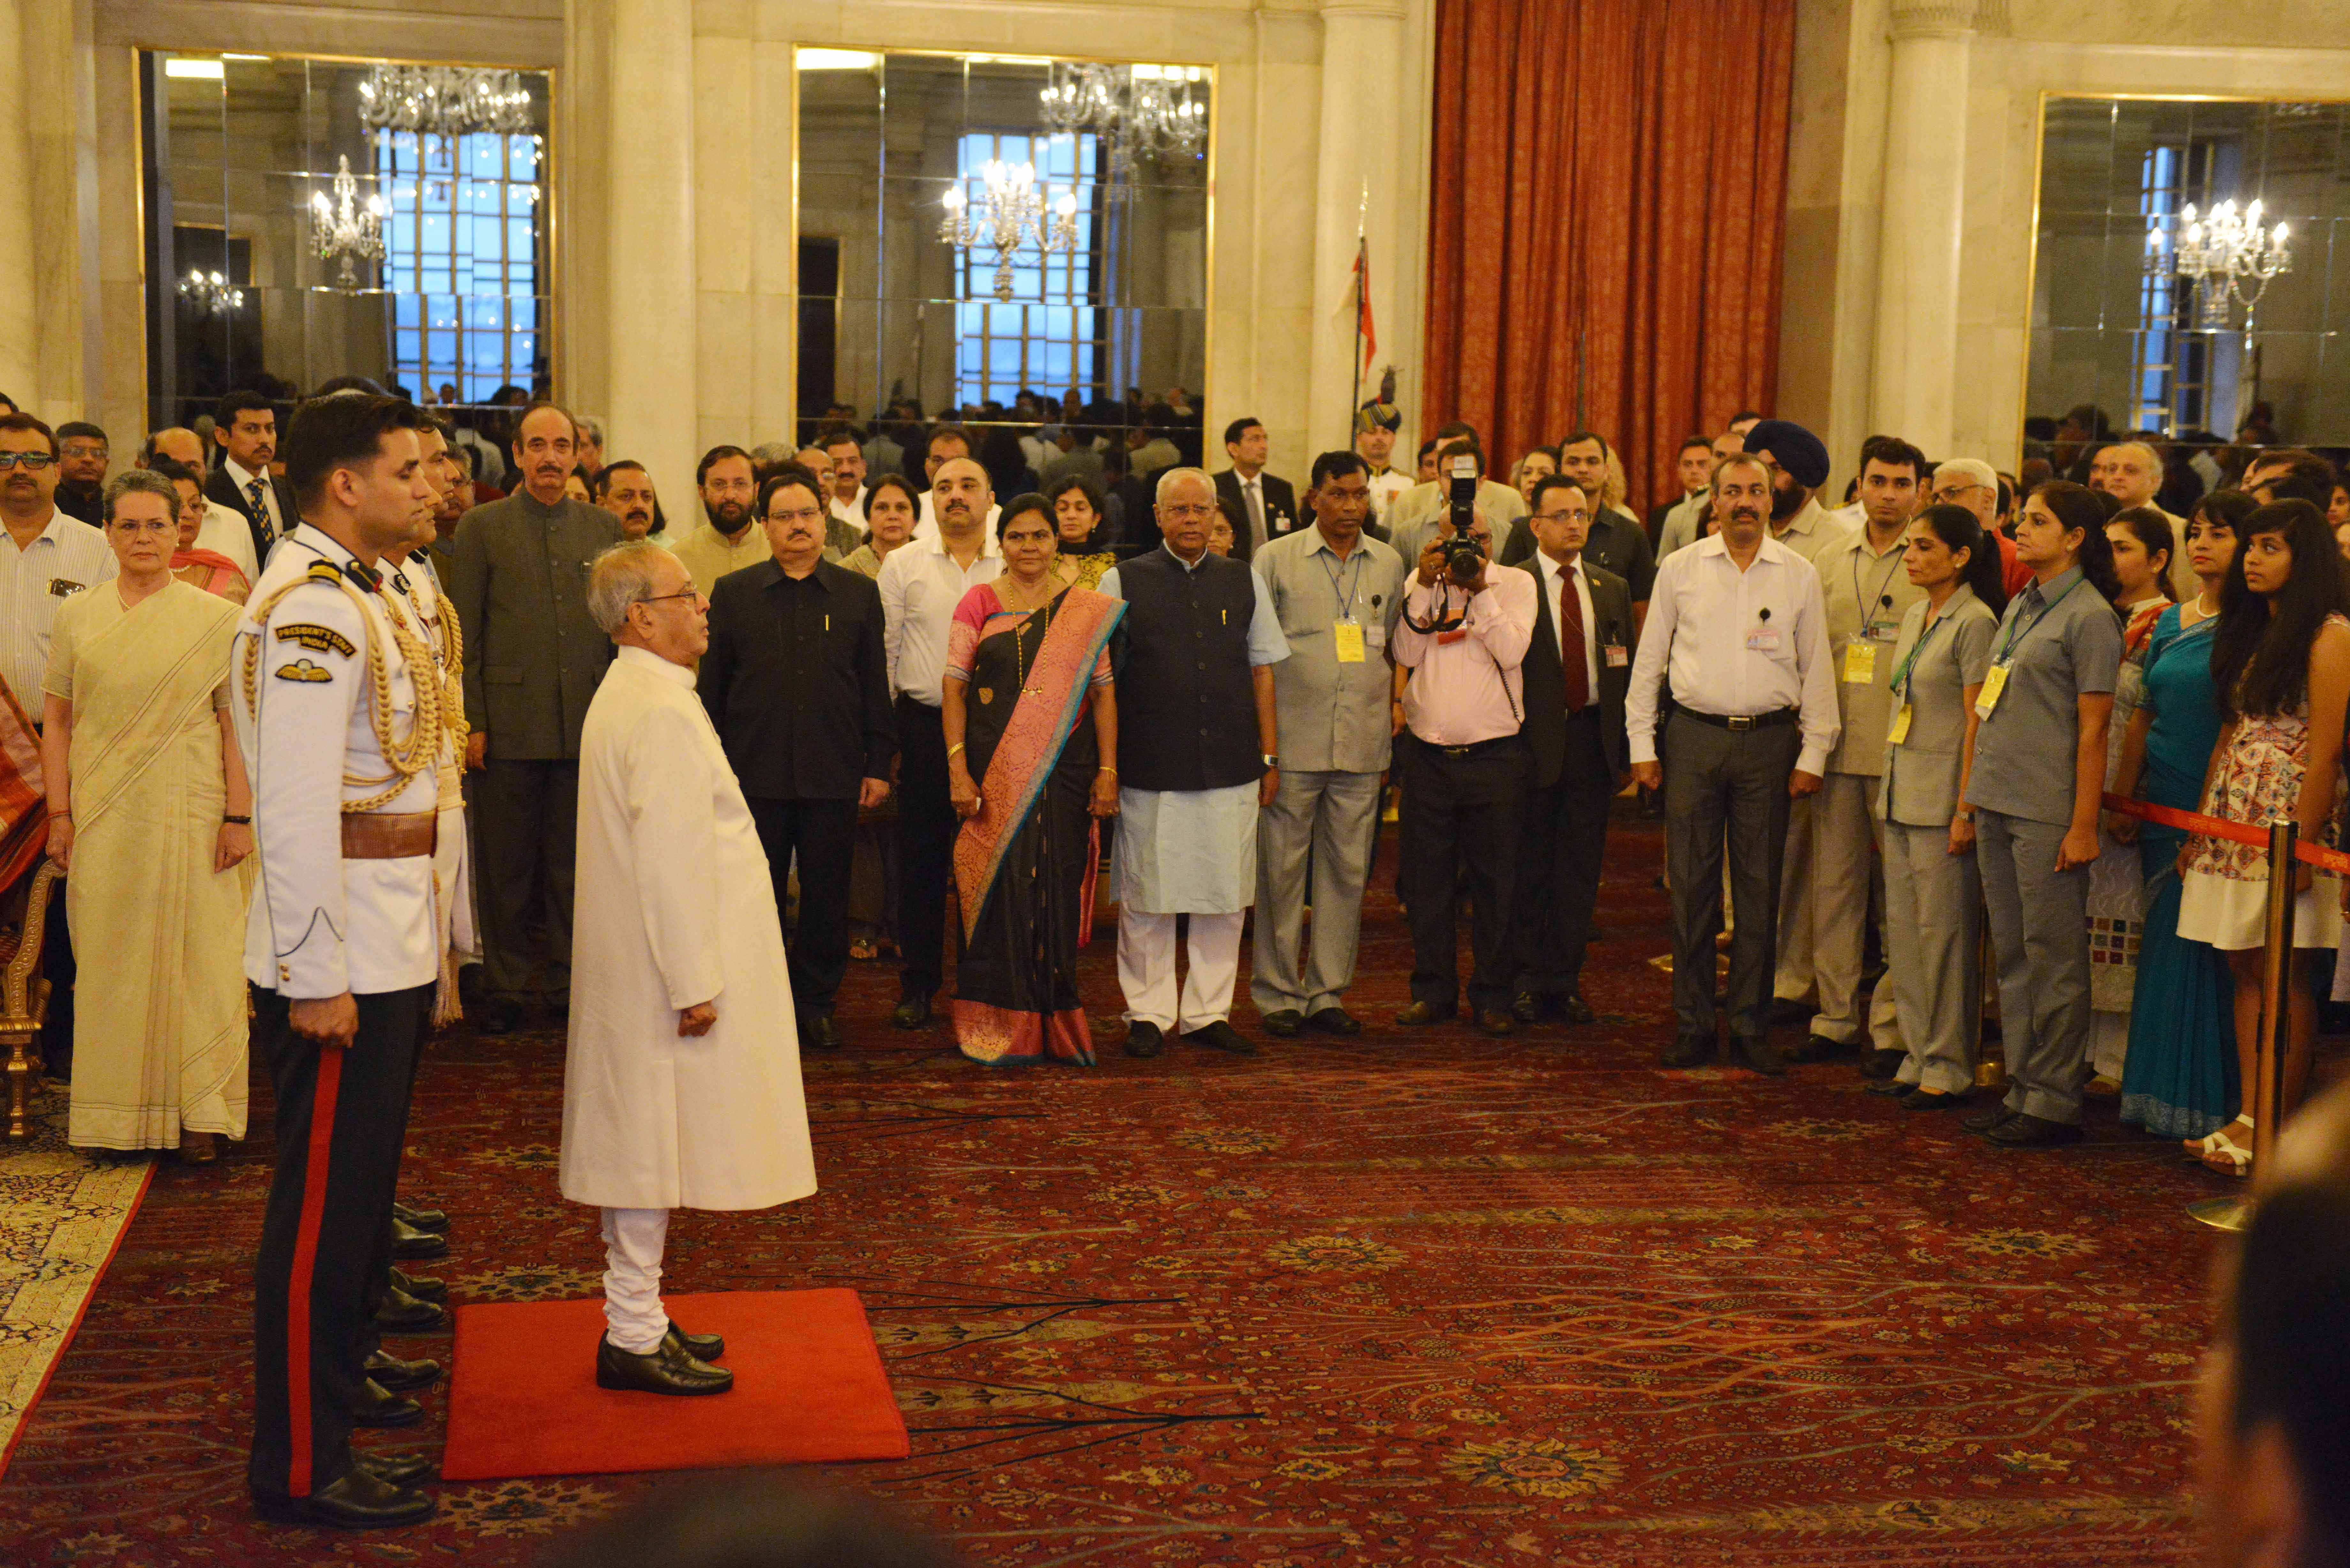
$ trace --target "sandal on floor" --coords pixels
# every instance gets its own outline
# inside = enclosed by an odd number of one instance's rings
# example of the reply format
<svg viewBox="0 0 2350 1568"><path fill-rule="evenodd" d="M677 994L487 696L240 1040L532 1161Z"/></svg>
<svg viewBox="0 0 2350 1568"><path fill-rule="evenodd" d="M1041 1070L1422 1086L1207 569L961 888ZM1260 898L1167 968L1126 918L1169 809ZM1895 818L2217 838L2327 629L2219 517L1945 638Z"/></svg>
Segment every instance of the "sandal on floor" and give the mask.
<svg viewBox="0 0 2350 1568"><path fill-rule="evenodd" d="M2209 1168L2241 1179L2249 1176L2253 1156L2251 1151L2240 1146L2228 1137L2228 1128L2224 1127L2203 1138L2193 1141L2190 1147L2199 1148L2199 1160ZM2253 1125L2250 1117L2240 1117L2235 1119L2249 1127ZM2218 1163L2219 1158L2227 1160L2226 1166Z"/></svg>
<svg viewBox="0 0 2350 1568"><path fill-rule="evenodd" d="M849 955L852 960L862 961L872 961L879 956L879 945L869 937L859 936L852 939L849 947Z"/></svg>

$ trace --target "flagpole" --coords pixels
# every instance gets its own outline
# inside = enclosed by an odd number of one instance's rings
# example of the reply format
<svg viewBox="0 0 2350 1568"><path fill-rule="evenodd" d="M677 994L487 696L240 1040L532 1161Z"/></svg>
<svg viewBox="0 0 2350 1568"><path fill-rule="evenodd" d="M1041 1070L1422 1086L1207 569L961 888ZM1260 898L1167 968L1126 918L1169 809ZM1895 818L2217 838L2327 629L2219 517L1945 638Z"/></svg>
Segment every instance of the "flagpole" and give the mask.
<svg viewBox="0 0 2350 1568"><path fill-rule="evenodd" d="M1360 396L1364 360L1363 325L1367 289L1367 225L1368 195L1367 177L1363 182L1360 203L1358 207L1357 250L1355 270L1357 294L1352 357L1352 381L1345 435L1340 444L1342 450L1354 451L1354 426L1362 400Z"/></svg>

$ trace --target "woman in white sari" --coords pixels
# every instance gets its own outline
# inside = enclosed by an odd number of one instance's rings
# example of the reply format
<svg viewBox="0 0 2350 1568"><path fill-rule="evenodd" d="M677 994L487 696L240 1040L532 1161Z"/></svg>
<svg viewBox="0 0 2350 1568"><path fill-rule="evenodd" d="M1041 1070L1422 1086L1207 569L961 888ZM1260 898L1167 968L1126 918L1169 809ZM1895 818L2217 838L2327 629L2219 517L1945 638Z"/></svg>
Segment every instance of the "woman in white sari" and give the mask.
<svg viewBox="0 0 2350 1568"><path fill-rule="evenodd" d="M247 1114L247 1022L242 957L246 883L237 867L253 852L250 793L227 713L231 649L240 607L174 578L171 565L179 533L177 493L162 475L138 469L117 477L105 490L105 533L120 564L117 577L78 594L57 609L46 679L42 749L50 818L48 854L68 872L67 916L85 968L78 992L68 1143L124 1150L177 1147L192 1163L216 1158L216 1137L243 1137Z"/></svg>

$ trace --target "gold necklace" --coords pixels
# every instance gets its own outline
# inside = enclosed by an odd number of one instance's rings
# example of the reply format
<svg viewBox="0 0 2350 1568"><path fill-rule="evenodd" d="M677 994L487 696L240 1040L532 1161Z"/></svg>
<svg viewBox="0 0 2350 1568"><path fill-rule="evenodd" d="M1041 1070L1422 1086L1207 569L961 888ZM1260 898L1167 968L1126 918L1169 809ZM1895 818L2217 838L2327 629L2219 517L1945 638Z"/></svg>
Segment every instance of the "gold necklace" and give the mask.
<svg viewBox="0 0 2350 1568"><path fill-rule="evenodd" d="M1028 695L1042 695L1042 688L1030 688L1025 684L1026 672L1024 643L1025 618L1014 628L1015 660L1015 689L1019 693ZM1045 617L1045 624L1040 636L1040 648L1045 638L1049 636L1051 622L1055 612L1048 600Z"/></svg>

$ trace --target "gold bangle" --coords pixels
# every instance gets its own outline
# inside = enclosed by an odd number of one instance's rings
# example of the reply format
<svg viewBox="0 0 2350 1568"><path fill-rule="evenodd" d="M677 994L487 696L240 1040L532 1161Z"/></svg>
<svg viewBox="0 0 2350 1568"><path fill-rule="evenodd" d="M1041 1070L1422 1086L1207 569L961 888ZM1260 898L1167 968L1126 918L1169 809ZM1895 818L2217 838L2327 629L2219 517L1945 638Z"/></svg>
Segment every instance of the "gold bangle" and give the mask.
<svg viewBox="0 0 2350 1568"><path fill-rule="evenodd" d="M965 749L965 743L962 742L957 742L948 747L948 755L951 756L956 753Z"/></svg>
<svg viewBox="0 0 2350 1568"><path fill-rule="evenodd" d="M1103 764L1097 768L1097 773L1108 774L1113 776L1117 776L1118 770L1113 766Z"/></svg>

